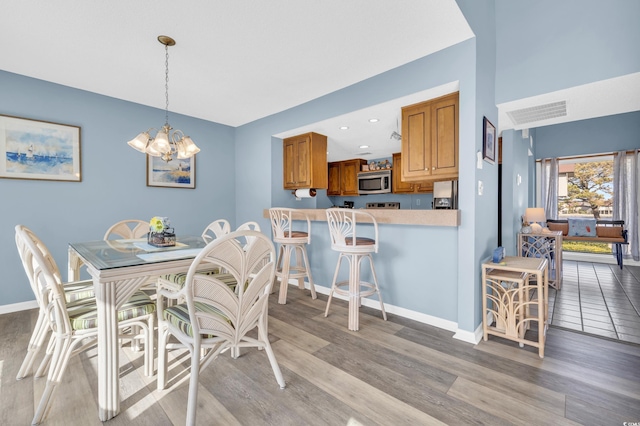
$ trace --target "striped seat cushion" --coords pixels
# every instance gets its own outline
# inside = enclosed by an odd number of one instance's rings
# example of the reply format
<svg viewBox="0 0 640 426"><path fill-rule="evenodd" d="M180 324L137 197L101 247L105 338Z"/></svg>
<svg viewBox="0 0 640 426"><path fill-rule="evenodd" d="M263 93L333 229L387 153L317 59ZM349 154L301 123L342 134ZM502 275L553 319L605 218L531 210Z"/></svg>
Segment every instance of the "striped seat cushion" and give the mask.
<svg viewBox="0 0 640 426"><path fill-rule="evenodd" d="M232 274L227 273L223 274L219 274L210 272L211 273L205 273L205 275L216 275L216 278L226 284L234 291L235 291L237 283L236 279L235 278ZM173 290L178 291L184 286L185 280L184 278L181 283L179 288L177 287ZM185 276L186 278L186 273Z"/></svg>
<svg viewBox="0 0 640 426"><path fill-rule="evenodd" d="M171 286L175 291L179 291L183 287L186 280L187 272L182 272L180 273L163 275L159 278L171 284ZM219 274L219 267L211 270L199 271L198 272L206 275Z"/></svg>
<svg viewBox="0 0 640 426"><path fill-rule="evenodd" d="M76 281L62 284L63 286L67 303L76 301L80 299L93 298L94 296L94 289L92 280L83 280L81 281Z"/></svg>
<svg viewBox="0 0 640 426"><path fill-rule="evenodd" d="M95 299L90 298L88 299L81 299L67 304L67 310L73 330L85 330L97 327L97 308ZM122 321L139 317L149 314L154 313L156 309L155 303L143 291L138 291L119 309L117 315L118 321Z"/></svg>
<svg viewBox="0 0 640 426"><path fill-rule="evenodd" d="M188 308L186 303L181 304L170 307L164 310L163 315L163 319L176 327L184 333L193 338L193 330L189 315ZM201 312L219 316L222 319L230 323L228 319L221 311L210 305L200 302L194 302L194 305L197 312ZM203 338L210 338L215 336L209 335L202 335Z"/></svg>

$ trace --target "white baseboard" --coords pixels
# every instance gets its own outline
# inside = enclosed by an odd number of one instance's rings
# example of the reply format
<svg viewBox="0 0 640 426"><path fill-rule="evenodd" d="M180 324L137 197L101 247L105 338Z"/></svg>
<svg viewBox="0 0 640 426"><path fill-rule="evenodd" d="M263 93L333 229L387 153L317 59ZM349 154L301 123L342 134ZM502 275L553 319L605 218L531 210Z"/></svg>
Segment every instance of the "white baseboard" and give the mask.
<svg viewBox="0 0 640 426"><path fill-rule="evenodd" d="M37 301L33 300L34 301L22 302L14 304L0 306L0 315L3 314L10 313L38 308Z"/></svg>
<svg viewBox="0 0 640 426"><path fill-rule="evenodd" d="M454 338L470 343L476 344L480 340L473 337L469 337L478 335L478 329L474 333L458 329L458 325L456 322L447 320L411 310L393 305L384 302L385 311L402 317L449 331L455 332ZM363 298L362 305L375 309L380 311L380 305L378 300L373 299ZM328 295L331 289L323 286L315 285L316 292L322 294ZM348 300L345 296L334 294L335 298L347 301ZM297 281L290 281L288 285L293 285L297 288L298 284ZM310 289L309 283L305 281L305 288ZM482 327L480 324L480 337L482 337Z"/></svg>
<svg viewBox="0 0 640 426"><path fill-rule="evenodd" d="M475 345L479 343L483 336L483 329L481 323L474 332L458 329L454 335L453 338L464 342L473 344Z"/></svg>
<svg viewBox="0 0 640 426"><path fill-rule="evenodd" d="M477 344L482 337L482 324L474 332L471 332L459 329L456 322L447 320L411 310L393 305L385 302L385 311L402 317L449 331L455 332L453 338L469 343ZM34 309L38 307L36 300L32 301L0 306L0 314L10 313L25 310ZM378 301L374 299L363 298L362 304L373 309L380 310L380 305ZM328 295L331 288L317 285L315 287L317 293ZM347 301L346 297L334 293L334 298L336 298ZM298 281L291 280L288 284L297 287ZM309 283L305 281L305 288L310 289Z"/></svg>

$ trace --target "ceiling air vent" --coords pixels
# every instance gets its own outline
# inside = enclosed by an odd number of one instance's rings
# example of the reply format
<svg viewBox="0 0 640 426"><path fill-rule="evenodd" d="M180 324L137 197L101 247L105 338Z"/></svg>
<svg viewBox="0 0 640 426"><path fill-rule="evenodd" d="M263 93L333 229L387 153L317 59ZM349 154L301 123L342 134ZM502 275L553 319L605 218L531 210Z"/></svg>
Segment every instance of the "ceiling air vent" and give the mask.
<svg viewBox="0 0 640 426"><path fill-rule="evenodd" d="M365 152L356 153L356 155L360 156L371 155L372 153L373 152L369 152L365 151Z"/></svg>
<svg viewBox="0 0 640 426"><path fill-rule="evenodd" d="M507 112L507 114L515 125L521 125L533 122L566 116L567 115L566 108L566 101L560 101L551 103Z"/></svg>

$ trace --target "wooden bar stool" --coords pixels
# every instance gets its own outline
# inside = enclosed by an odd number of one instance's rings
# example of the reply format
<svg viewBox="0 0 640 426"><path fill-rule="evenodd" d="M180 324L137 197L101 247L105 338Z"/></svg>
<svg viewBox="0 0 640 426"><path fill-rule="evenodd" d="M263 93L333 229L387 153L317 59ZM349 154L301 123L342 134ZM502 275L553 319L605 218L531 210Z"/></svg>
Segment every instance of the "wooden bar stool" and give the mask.
<svg viewBox="0 0 640 426"><path fill-rule="evenodd" d="M349 318L348 329L356 332L359 328L359 308L361 304L361 298L377 294L384 320L387 320L385 309L379 289L371 253L378 252L378 228L376 220L370 213L359 210L340 208L331 208L326 211L331 240L331 248L340 253L333 280L325 312L325 317L327 316L334 292L349 298ZM360 269L363 259L369 259L373 283L365 282L360 279ZM336 282L341 264L345 258L349 264L349 279L344 281ZM368 229L373 231L372 237L362 237L362 232Z"/></svg>
<svg viewBox="0 0 640 426"><path fill-rule="evenodd" d="M304 278L308 278L312 299L317 299L315 288L311 274L306 245L310 243L310 220L307 214L299 210L288 208L269 208L274 243L280 244L275 276L280 279L280 286L278 304L286 304L288 284L290 278L297 279L299 289L305 289ZM298 218L302 223L306 222L306 230L294 230L293 220ZM295 265L291 264L295 257Z"/></svg>

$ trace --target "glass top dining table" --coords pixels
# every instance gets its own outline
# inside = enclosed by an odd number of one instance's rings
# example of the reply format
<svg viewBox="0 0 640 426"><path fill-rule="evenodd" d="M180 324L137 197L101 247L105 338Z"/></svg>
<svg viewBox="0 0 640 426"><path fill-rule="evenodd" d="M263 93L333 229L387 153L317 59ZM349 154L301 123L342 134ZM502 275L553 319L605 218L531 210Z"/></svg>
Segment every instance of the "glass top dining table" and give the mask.
<svg viewBox="0 0 640 426"><path fill-rule="evenodd" d="M120 412L119 365L119 347L117 311L136 291L151 279L166 274L186 272L196 256L206 244L200 236L178 237L175 247L157 247L149 245L145 239L125 240L105 240L70 243L68 249L68 280L73 281L80 279L80 269L84 265L93 281L98 315L97 319L98 327L97 345L98 351L98 416L101 421L106 421L116 416Z"/></svg>
<svg viewBox="0 0 640 426"><path fill-rule="evenodd" d="M206 244L202 238L198 236L177 237L176 246L164 247L158 247L148 244L146 239L131 239L101 240L69 243L69 248L73 250L84 259L85 263L89 264L95 268L101 270L139 265L147 263L155 263L179 259L194 258Z"/></svg>

